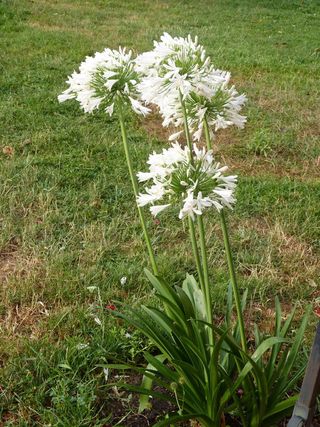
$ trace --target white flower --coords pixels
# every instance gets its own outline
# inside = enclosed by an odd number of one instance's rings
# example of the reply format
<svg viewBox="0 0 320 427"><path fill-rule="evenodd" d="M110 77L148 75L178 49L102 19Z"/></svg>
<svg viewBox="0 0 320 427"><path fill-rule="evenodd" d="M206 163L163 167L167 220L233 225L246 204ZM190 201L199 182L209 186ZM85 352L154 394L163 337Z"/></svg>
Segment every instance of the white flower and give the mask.
<svg viewBox="0 0 320 427"><path fill-rule="evenodd" d="M141 93L141 97L145 102L154 104L158 107L163 119L163 126L183 127L183 113L181 103L181 94L184 101L187 113L189 126L194 140L200 140L203 133L203 121L207 120L212 137L214 132L232 125L242 128L247 119L239 113L246 100L245 95L239 95L234 86L229 86L231 76L229 72L215 69L202 46L198 44L197 37L193 41L190 35L186 38L178 37L172 37L164 32L159 42L155 41L153 50L139 55L136 59L136 68L143 77L138 85L138 89ZM179 135L175 133L169 137L170 142L176 139Z"/></svg>
<svg viewBox="0 0 320 427"><path fill-rule="evenodd" d="M164 195L165 190L164 189L160 182L156 182L152 187L146 189L146 193L142 194L140 193L137 199L139 207L140 206L144 206L151 203L155 202L161 199Z"/></svg>
<svg viewBox="0 0 320 427"><path fill-rule="evenodd" d="M127 277L125 276L124 276L120 279L120 283L123 287L125 285L127 281Z"/></svg>
<svg viewBox="0 0 320 427"><path fill-rule="evenodd" d="M113 114L114 110L114 104L113 102L110 106L106 107L105 111L110 115L110 118Z"/></svg>
<svg viewBox="0 0 320 427"><path fill-rule="evenodd" d="M103 368L104 378L105 376L105 381L108 382L109 374L109 368Z"/></svg>
<svg viewBox="0 0 320 427"><path fill-rule="evenodd" d="M176 141L183 133L183 131L179 131L175 133L171 135L170 134L169 141Z"/></svg>
<svg viewBox="0 0 320 427"><path fill-rule="evenodd" d="M69 99L75 99L79 102L81 107L85 112L90 113L99 108L102 108L111 116L119 105L127 104L138 114L146 115L149 111L139 100L139 95L137 87L140 78L138 73L135 68L135 63L132 57L132 52L125 49L119 48L119 50L106 49L102 52L97 52L91 57L88 56L80 65L79 72L75 72L68 78L67 82L69 86L58 98L61 103Z"/></svg>
<svg viewBox="0 0 320 427"><path fill-rule="evenodd" d="M75 347L79 350L82 350L88 348L89 346L89 344L84 343L80 343Z"/></svg>
<svg viewBox="0 0 320 427"><path fill-rule="evenodd" d="M233 175L223 175L227 170L227 166L221 166L220 163L215 162L212 151L204 148L199 148L194 144L192 154L188 148L175 143L160 153L152 153L149 158L148 162L149 166L149 172L145 173L137 173L140 181L152 180L152 185L146 188L144 193L140 193L136 200L139 206L151 205L150 208L151 213L155 216L172 205L180 205L179 219L182 219L187 216L191 217L194 221L195 215L202 215L205 210L212 207L219 211L225 207L232 209L235 202L234 192L236 187L237 177ZM167 200L166 204L156 204L161 200Z"/></svg>
<svg viewBox="0 0 320 427"><path fill-rule="evenodd" d="M246 117L240 114L240 111L246 101L245 95L238 93L234 86L228 87L230 76L228 72L223 82L218 83L214 82L206 84L206 89L204 92L199 86L189 93L184 100L189 127L194 140L200 140L203 133L204 120L207 121L212 138L219 129L224 129L230 126L234 125L242 129L246 122ZM171 97L167 104L159 109L163 119L163 125L166 126L172 125L179 128L183 125L183 113L180 100L176 97ZM174 138L176 134L175 132L169 139Z"/></svg>
<svg viewBox="0 0 320 427"><path fill-rule="evenodd" d="M102 322L101 321L98 317L94 317L94 319L95 323L99 325L100 326L102 326Z"/></svg>
<svg viewBox="0 0 320 427"><path fill-rule="evenodd" d="M129 96L129 99L131 103L132 109L138 114L142 114L140 115L146 116L150 111L151 110L144 106L138 101Z"/></svg>
<svg viewBox="0 0 320 427"><path fill-rule="evenodd" d="M167 205L162 205L152 206L150 207L150 211L153 216L157 216L157 215L171 205L169 204L165 204Z"/></svg>
<svg viewBox="0 0 320 427"><path fill-rule="evenodd" d="M178 97L180 92L184 97L198 85L206 87L207 78L207 74L211 72L212 78L221 79L220 73L215 71L210 63L210 58L206 57L206 53L203 46L199 45L196 37L193 41L190 35L186 38L178 37L171 37L168 33L164 33L161 37L160 42L154 41L154 50L140 55L136 58L136 68L144 77L138 87L142 95L142 99L148 103L153 103L157 105L161 108L165 107L167 97L172 95Z"/></svg>
<svg viewBox="0 0 320 427"><path fill-rule="evenodd" d="M203 210L208 207L212 206L214 201L212 201L209 197L205 197L203 198L201 190L198 194L196 198L194 198L194 194L192 190L193 189L189 190L188 189L188 194L184 202L183 208L180 210L179 214L179 218L182 219L187 215L191 217L194 221L194 214L198 215L202 215Z"/></svg>
<svg viewBox="0 0 320 427"><path fill-rule="evenodd" d="M87 290L92 293L97 289L98 289L97 286L89 286L88 285Z"/></svg>

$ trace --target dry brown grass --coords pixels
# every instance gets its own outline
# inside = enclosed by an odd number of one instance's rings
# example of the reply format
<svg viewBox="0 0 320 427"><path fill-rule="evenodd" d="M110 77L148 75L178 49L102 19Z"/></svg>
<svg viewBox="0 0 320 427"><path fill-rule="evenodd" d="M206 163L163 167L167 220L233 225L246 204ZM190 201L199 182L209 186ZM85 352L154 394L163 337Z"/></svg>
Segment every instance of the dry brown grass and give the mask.
<svg viewBox="0 0 320 427"><path fill-rule="evenodd" d="M36 301L30 306L25 305L21 306L17 304L9 309L1 321L1 332L5 335L7 339L11 337L11 339L23 336L33 339L39 338L41 335L41 328L39 328L39 324L45 316L46 318L51 314L42 301Z"/></svg>
<svg viewBox="0 0 320 427"><path fill-rule="evenodd" d="M291 178L294 177L307 181L314 181L314 179L319 179L319 173L320 157L302 160L298 156L296 159L286 156L267 157L263 156L250 154L246 157L238 156L237 151L237 146L243 146L243 141L238 132L233 129L227 129L222 132L218 132L214 141L214 145L216 149L217 156L221 158L224 163L228 164L230 168L238 173L248 176L263 176L265 175L284 178L285 177ZM174 128L163 128L161 117L155 110L148 116L142 120L142 125L147 134L162 141L168 141L169 136L178 130ZM204 145L204 140L200 142Z"/></svg>
<svg viewBox="0 0 320 427"><path fill-rule="evenodd" d="M44 274L44 267L40 259L32 255L25 255L19 246L17 241L12 239L8 245L0 251L0 274L1 294L2 314L0 317L0 336L4 337L8 340L16 339L20 336L27 336L31 338L36 338L39 334L38 325L38 320L44 316L48 316L49 313L44 304L35 296L35 292L32 292L32 297L22 304L19 302L13 302L17 299L13 296L22 289L28 292L28 284L30 281L35 288L35 278L37 278L36 282L40 280Z"/></svg>
<svg viewBox="0 0 320 427"><path fill-rule="evenodd" d="M259 254L261 258L259 265L242 265L239 270L245 275L258 278L266 278L271 279L275 282L280 283L287 289L293 287L307 285L313 287L317 286L314 280L320 268L320 260L313 248L304 241L295 236L287 234L283 226L277 222L272 224L267 221L263 221L256 219L251 219L242 222L238 227L238 233L246 236L247 242L241 242L244 246L247 245L254 251L255 243L261 240L265 242L265 246L258 246Z"/></svg>
<svg viewBox="0 0 320 427"><path fill-rule="evenodd" d="M156 108L152 108L152 112L147 116L141 120L141 124L147 135L160 140L163 141L168 141L169 136L174 132L175 132L175 130L171 128L164 128L162 125L162 120L160 115L156 110Z"/></svg>

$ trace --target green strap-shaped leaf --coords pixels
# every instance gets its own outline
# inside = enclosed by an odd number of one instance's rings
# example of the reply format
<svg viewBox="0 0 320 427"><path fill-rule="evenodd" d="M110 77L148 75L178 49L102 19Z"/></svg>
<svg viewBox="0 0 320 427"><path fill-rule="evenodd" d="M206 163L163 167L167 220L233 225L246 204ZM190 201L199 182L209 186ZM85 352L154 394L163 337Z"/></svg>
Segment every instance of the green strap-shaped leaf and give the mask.
<svg viewBox="0 0 320 427"><path fill-rule="evenodd" d="M273 346L271 356L267 365L266 370L269 384L279 379L278 368L279 365L276 363L279 358L280 351L284 347L280 344ZM286 338L288 332L293 320L294 315L296 310L296 306L295 306L286 320L283 326L280 330L278 336ZM281 319L276 321L281 323ZM277 319L279 316L279 312L276 317ZM278 330L276 325L276 331ZM275 309L280 311L279 309ZM277 308L277 301L276 306Z"/></svg>
<svg viewBox="0 0 320 427"><path fill-rule="evenodd" d="M276 383L276 387L273 388L273 392L272 396L274 399L277 395L277 401L281 400L284 396L288 389L288 379L296 361L304 336L304 335L311 309L311 307L309 306L301 322L300 327L295 335L292 346L287 351L282 354L280 359L278 363L277 372L278 381Z"/></svg>
<svg viewBox="0 0 320 427"><path fill-rule="evenodd" d="M149 401L149 395L147 394L142 394L140 395L139 404L139 413L143 412L146 409L150 409L151 405ZM146 390L147 390L151 391L152 389L153 384L154 374L150 375L143 375L142 381L140 386ZM167 359L166 355L162 354L158 354L160 355L154 356L158 361L162 363ZM146 370L150 370L154 369L156 370L153 364L149 363Z"/></svg>
<svg viewBox="0 0 320 427"><path fill-rule="evenodd" d="M262 370L257 366L256 361L260 359L265 352L270 349L274 345L280 342L285 342L286 340L281 338L275 337L271 337L262 342L261 344L253 354L254 355L250 356L242 352L244 357L248 360L246 364L239 374L237 379L234 384L233 390L228 390L223 397L223 400L229 400L230 396L241 384L244 380L247 375L254 369L258 374L258 378L260 382L264 379L260 377ZM263 388L261 396L267 397L265 380L263 383Z"/></svg>
<svg viewBox="0 0 320 427"><path fill-rule="evenodd" d="M268 413L263 420L262 423L261 427L269 427L272 425L276 424L278 422L291 412L295 404L298 399L299 395L294 395L296 396L292 396L285 400L274 405L273 407Z"/></svg>
<svg viewBox="0 0 320 427"><path fill-rule="evenodd" d="M151 272L146 269L144 271L148 279L157 292L165 297L174 304L181 308L177 295L173 289L169 284L167 284L165 280L159 277L155 277Z"/></svg>

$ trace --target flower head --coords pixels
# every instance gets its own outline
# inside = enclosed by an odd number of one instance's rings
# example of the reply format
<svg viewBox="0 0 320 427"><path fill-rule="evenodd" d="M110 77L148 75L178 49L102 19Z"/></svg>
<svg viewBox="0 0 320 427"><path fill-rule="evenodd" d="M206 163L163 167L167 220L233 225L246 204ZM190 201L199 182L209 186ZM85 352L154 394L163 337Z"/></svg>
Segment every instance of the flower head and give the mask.
<svg viewBox="0 0 320 427"><path fill-rule="evenodd" d="M207 122L212 138L215 132L233 125L243 128L247 118L239 113L246 100L246 96L238 93L234 86L229 86L230 73L225 73L223 81L219 83L213 82L206 84L205 91L199 86L187 95L184 101L189 128L194 140L200 140L203 132L204 121ZM181 102L177 97L171 97L167 104L160 107L160 111L164 120L163 121L164 126L172 125L180 128L183 124L183 114ZM171 134L170 140L176 139L180 133Z"/></svg>
<svg viewBox="0 0 320 427"><path fill-rule="evenodd" d="M127 281L127 277L125 276L123 276L122 278L121 276L120 283L123 287L125 285Z"/></svg>
<svg viewBox="0 0 320 427"><path fill-rule="evenodd" d="M232 209L233 204L235 203L234 192L237 180L236 176L229 176L225 175L227 167L221 165L215 161L211 150L201 149L194 145L192 154L188 148L175 143L167 149L165 149L160 153L155 153L151 154L148 161L149 167L149 172L145 173L138 173L137 175L140 182L152 180L152 185L146 188L144 193L140 193L137 199L138 206L151 205L150 209L151 213L155 216L170 206L176 204L180 205L179 219L189 216L194 219L196 215L201 215L208 208L214 207L219 211L225 206Z"/></svg>
<svg viewBox="0 0 320 427"><path fill-rule="evenodd" d="M136 58L136 67L144 77L138 87L141 93L142 99L148 103L153 103L157 105L161 108L167 102L167 98L172 96L177 97L181 93L183 97L189 94L197 86L205 86L208 74L216 81L221 81L221 76L219 71L214 70L210 62L210 58L206 56L203 46L199 45L196 37L193 41L190 35L186 38L178 37L171 37L168 33L164 33L161 37L160 42L154 41L154 48L152 51L143 53Z"/></svg>
<svg viewBox="0 0 320 427"><path fill-rule="evenodd" d="M70 86L57 98L61 103L69 99L76 99L79 103L84 112L92 113L96 109L102 108L111 116L119 103L129 105L136 113L145 115L150 111L140 102L137 87L139 80L139 75L135 68L134 61L132 58L132 51L126 51L126 49L119 48L119 50L106 49L102 52L97 52L91 57L88 56L80 65L79 72L75 72L68 78L67 82Z"/></svg>
<svg viewBox="0 0 320 427"><path fill-rule="evenodd" d="M143 76L137 88L141 93L141 97L145 102L154 104L158 107L163 119L163 126L183 127L183 114L181 102L181 96L185 105L188 122L194 140L200 140L203 130L203 121L207 122L212 136L217 130L233 125L242 128L246 121L246 117L240 115L240 111L246 100L245 95L239 95L234 86L230 86L230 72L215 69L205 51L196 38L193 41L190 35L186 38L178 37L172 37L165 32L159 42L154 41L154 50L139 55L136 59L136 68ZM179 136L180 132L171 135L170 140L174 140Z"/></svg>

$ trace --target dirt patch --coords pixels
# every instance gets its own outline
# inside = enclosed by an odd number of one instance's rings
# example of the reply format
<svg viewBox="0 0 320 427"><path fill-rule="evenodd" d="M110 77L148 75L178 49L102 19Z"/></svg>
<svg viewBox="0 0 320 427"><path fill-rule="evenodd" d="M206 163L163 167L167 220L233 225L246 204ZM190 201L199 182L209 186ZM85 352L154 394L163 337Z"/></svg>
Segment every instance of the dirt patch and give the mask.
<svg viewBox="0 0 320 427"><path fill-rule="evenodd" d="M0 321L0 334L3 334L6 338L26 335L33 338L38 336L38 320L44 316L48 316L48 311L43 302L37 300L33 297L22 305L18 302L20 298L16 299L15 295L19 293L19 289L22 289L26 281L29 277L40 276L42 273L43 267L40 259L31 255L26 256L21 252L17 239L12 239L5 247L0 250L0 284L1 288Z"/></svg>
<svg viewBox="0 0 320 427"><path fill-rule="evenodd" d="M6 411L2 414L2 417L0 421L0 427L4 427L7 425L18 425L16 424L18 421L18 416L10 412ZM1 391L1 385L0 387L0 393ZM12 424L13 423L15 424Z"/></svg>
<svg viewBox="0 0 320 427"><path fill-rule="evenodd" d="M41 319L49 316L49 312L45 305L42 301L37 301L32 304L32 306L22 306L16 305L7 310L1 321L1 330L5 333L6 337L11 336L15 337L23 335L23 336L27 336L32 339L38 338L40 334L38 324Z"/></svg>
<svg viewBox="0 0 320 427"><path fill-rule="evenodd" d="M160 115L157 111L155 107L151 107L152 112L140 121L143 128L147 133L147 135L162 141L168 141L170 135L180 130L172 127L164 128L162 125L162 119Z"/></svg>
<svg viewBox="0 0 320 427"><path fill-rule="evenodd" d="M12 277L21 278L25 278L32 275L41 268L41 263L40 259L36 257L30 256L24 257L17 251L10 253L6 254L1 260L0 256L0 283L4 285L9 282Z"/></svg>
<svg viewBox="0 0 320 427"><path fill-rule="evenodd" d="M15 271L18 247L18 243L16 239L11 239L9 243L2 249L0 249L0 283L6 281L7 277Z"/></svg>
<svg viewBox="0 0 320 427"><path fill-rule="evenodd" d="M83 27L79 28L80 27L62 26L56 25L44 22L33 21L29 21L31 22L28 22L28 26L32 28L47 32L64 32L75 33L83 35L88 37L92 37L93 35L92 31L87 30Z"/></svg>
<svg viewBox="0 0 320 427"><path fill-rule="evenodd" d="M119 391L116 386L108 396L111 396L107 403L108 411L113 414L109 424L106 424L106 427L111 427L118 424L125 427L143 427L152 426L161 420L165 414L169 413L176 414L177 408L172 403L157 399L152 399L152 409L146 410L141 414L138 413L138 409L139 403L137 395L123 391ZM137 385L141 385L141 376L131 373L125 376L124 381L130 384ZM221 426L240 427L241 425L238 419L227 417L222 419ZM192 420L174 424L183 427L200 427L200 424L196 420ZM284 427L288 424L288 419L285 419L278 424L279 427ZM155 390L160 393L165 391L158 386ZM315 419L315 426L320 427Z"/></svg>
<svg viewBox="0 0 320 427"><path fill-rule="evenodd" d="M276 314L275 306L274 305L274 300L264 304L254 301L251 302L249 306L245 313L245 322L247 326L247 331L252 331L252 335L248 337L250 342L254 342L254 337L253 333L255 325L258 325L261 332L265 334L273 336L274 335ZM294 308L293 304L281 302L281 318L283 323L292 312L293 308ZM301 319L305 313L303 309L300 307L296 309L295 314L294 321ZM272 304L270 307L270 303Z"/></svg>
<svg viewBox="0 0 320 427"><path fill-rule="evenodd" d="M139 406L139 396L135 393L129 392L122 388L115 386L110 391L107 405L108 411L112 413L112 418L106 427L111 427L119 422L119 425L129 427L145 427L154 425L158 421L166 414L177 411L175 405L168 401L160 399L150 398L151 408L139 414L138 410ZM137 386L141 386L142 376L132 372L126 372L125 376L115 375L109 380L115 383L119 382ZM156 386L153 390L159 393L165 393L165 389ZM190 422L186 423L180 423L179 426L190 426Z"/></svg>

